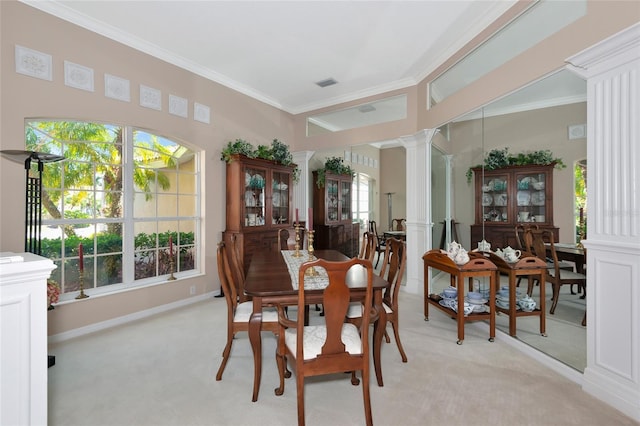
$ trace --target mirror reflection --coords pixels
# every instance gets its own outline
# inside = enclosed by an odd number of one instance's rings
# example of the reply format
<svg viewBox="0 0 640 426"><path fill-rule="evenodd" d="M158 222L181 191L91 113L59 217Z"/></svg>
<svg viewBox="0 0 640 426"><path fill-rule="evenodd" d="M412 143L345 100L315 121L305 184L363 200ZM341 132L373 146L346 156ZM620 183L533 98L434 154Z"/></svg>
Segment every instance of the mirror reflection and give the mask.
<svg viewBox="0 0 640 426"><path fill-rule="evenodd" d="M582 261L575 257L564 257L562 251L574 251L583 229L587 203L582 176L586 173L586 82L567 71L560 71L450 123L446 126L455 163L453 190L453 208L455 221L460 222L460 242L469 249L476 249L483 240L491 244L491 250L523 249L516 238L516 226L534 226L551 230L558 255L569 269L576 273L583 271ZM539 317L517 317L515 334L518 339L580 371L586 367L586 329L582 324L586 307L578 286L561 285L554 314L550 314L552 293L551 284L547 282L545 299L546 337L541 336ZM509 155L520 158L537 151L547 151L561 163L546 169L530 165L490 170L491 154L506 149ZM509 316L499 313L496 318L497 329L509 333ZM516 289L523 298L530 284L523 278ZM540 287L534 282L531 289L533 299L540 305ZM508 284L507 276L501 276L501 287ZM480 166L469 173L469 167Z"/></svg>
<svg viewBox="0 0 640 426"><path fill-rule="evenodd" d="M407 96L403 94L361 104L356 106L314 115L307 118L307 136L312 136L324 133L340 131L393 121L405 119L407 116Z"/></svg>
<svg viewBox="0 0 640 426"><path fill-rule="evenodd" d="M476 188L473 174L467 179L469 167L483 164L486 155L493 150L507 148L512 155L547 149L564 164L564 168L551 168L552 184L545 191L545 202L551 203L552 215L545 223L557 230L557 245L574 246L586 231L584 227L588 204L585 196L586 156L586 83L575 75L563 70L538 81L507 96L442 126L432 141L432 201L433 244L436 248L454 239L470 250L478 247L478 241L471 239L471 226L479 225L487 237L487 224L483 221L476 223L476 209L490 206L476 205ZM538 317L518 317L516 338L580 371L586 367L586 328L581 324L585 311L585 301L576 286L562 286L554 314L550 314L551 285L546 283L546 338L540 335ZM370 194L365 217L376 221L382 230L388 229L387 192L392 194L392 216L405 217L406 195L405 175L397 170L403 170L406 163L404 147L386 144L366 144L339 151L318 151L312 160L311 171L328 155L351 156L359 172L370 177ZM501 228L504 238L491 241L492 249L518 248L515 241L515 227L521 214L508 221L489 225ZM497 314L497 329L508 334L508 315ZM378 168L357 163L360 156L378 159ZM539 285L533 285L532 297L539 303ZM526 278L519 284L518 291L526 293L528 285ZM517 177L512 194L517 205ZM531 182L530 192L537 191ZM571 265L575 272L579 265Z"/></svg>

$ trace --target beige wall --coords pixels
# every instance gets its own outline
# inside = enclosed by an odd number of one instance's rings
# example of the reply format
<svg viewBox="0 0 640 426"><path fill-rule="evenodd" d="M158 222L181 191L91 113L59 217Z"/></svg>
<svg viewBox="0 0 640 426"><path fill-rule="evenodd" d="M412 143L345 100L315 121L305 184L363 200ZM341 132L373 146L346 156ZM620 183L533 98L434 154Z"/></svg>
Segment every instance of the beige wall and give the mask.
<svg viewBox="0 0 640 426"><path fill-rule="evenodd" d="M406 166L406 153L405 149L401 147L391 148L381 150L380 159L382 180L380 182L378 231L389 230L388 197L387 193L392 192L392 215L391 219L398 218L402 218L406 219Z"/></svg>
<svg viewBox="0 0 640 426"><path fill-rule="evenodd" d="M1 110L0 149L24 149L24 120L34 118L71 118L137 126L188 143L193 148L201 151L201 166L204 178L202 207L203 224L202 249L205 254L202 267L204 275L106 296L97 296L81 301L61 305L49 314L49 334L55 334L189 298L189 287L195 284L198 295L219 289L215 257L215 245L225 227L225 165L220 159L220 150L227 141L240 137L252 142L268 144L274 137L293 145L292 119L290 115L222 86L20 3L4 0L0 5L1 56L0 75ZM2 158L0 164L1 215L0 220L0 251L22 252L24 247L24 167ZM51 55L53 59L53 81L47 81L16 73L14 57L15 44ZM94 69L95 92L89 92L69 87L64 84L63 64L66 60ZM211 110L211 125L167 113L169 93L189 100L189 117L193 117L193 101L208 105ZM104 97L104 73L128 79L131 87L131 103ZM139 106L139 84L162 90L162 112Z"/></svg>
<svg viewBox="0 0 640 426"><path fill-rule="evenodd" d="M640 20L636 2L590 1L587 16L561 32L551 37L430 110L426 111L426 86L429 76L415 86L336 106L342 108L373 99L404 93L408 96L408 118L395 122L306 138L306 117L323 111L319 110L295 117L222 86L15 1L1 1L0 6L0 149L24 149L24 120L31 118L68 118L103 121L138 126L187 142L202 151L201 168L203 172L203 229L204 275L106 296L96 297L59 306L49 314L49 334L56 334L188 298L190 285L195 285L199 294L219 289L214 257L215 245L225 227L224 163L219 160L221 147L229 140L243 138L255 143L268 143L275 137L290 145L294 151L340 148L415 134L419 129L436 127L563 66L564 59ZM24 187L15 183L24 181L24 167L0 158L0 251L23 251ZM38 80L15 72L14 54L15 44L53 55L53 81ZM189 99L189 117L193 116L192 110L194 101L211 107L211 125L167 114L169 93ZM64 86L63 60L93 68L95 75L95 91L91 93ZM105 72L131 81L131 102L118 101L104 97L104 76ZM163 97L162 112L139 107L139 84L161 89ZM380 193L390 191L380 183ZM401 202L394 198L394 211ZM388 179L381 168L382 181ZM401 175L395 169L391 175Z"/></svg>

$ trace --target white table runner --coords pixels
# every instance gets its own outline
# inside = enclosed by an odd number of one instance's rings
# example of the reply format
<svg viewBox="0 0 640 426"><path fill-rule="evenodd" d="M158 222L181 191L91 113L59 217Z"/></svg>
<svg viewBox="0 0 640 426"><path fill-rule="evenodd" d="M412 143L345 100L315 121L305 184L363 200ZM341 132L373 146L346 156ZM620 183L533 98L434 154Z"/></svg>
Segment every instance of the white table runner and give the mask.
<svg viewBox="0 0 640 426"><path fill-rule="evenodd" d="M299 276L299 270L301 265L309 260L309 255L307 250L300 250L301 257L294 257L295 250L282 250L281 252L287 265L291 277L292 285L295 290L298 290L299 286L298 280ZM326 288L329 282L328 275L325 269L320 267L314 267L318 274L317 276L306 276L304 282L305 289L310 290L320 290Z"/></svg>

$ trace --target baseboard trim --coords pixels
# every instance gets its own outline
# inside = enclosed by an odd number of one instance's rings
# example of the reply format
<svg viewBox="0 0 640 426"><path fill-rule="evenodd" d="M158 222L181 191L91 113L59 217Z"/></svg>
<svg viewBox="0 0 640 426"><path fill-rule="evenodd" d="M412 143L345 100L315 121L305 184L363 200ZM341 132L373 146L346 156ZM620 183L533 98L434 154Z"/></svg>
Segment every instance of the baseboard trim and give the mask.
<svg viewBox="0 0 640 426"><path fill-rule="evenodd" d="M616 379L615 375L604 370L594 367L587 367L584 376L585 376L583 390L587 393L614 407L638 422L640 422L640 390L636 385L637 383L630 385L628 381L620 381Z"/></svg>
<svg viewBox="0 0 640 426"><path fill-rule="evenodd" d="M167 304L154 307L146 310L135 312L131 314L115 318L101 322L78 328L54 335L48 336L48 344L54 344L89 334L125 324L161 313L193 304L213 297L220 293L220 290L211 292L181 300Z"/></svg>

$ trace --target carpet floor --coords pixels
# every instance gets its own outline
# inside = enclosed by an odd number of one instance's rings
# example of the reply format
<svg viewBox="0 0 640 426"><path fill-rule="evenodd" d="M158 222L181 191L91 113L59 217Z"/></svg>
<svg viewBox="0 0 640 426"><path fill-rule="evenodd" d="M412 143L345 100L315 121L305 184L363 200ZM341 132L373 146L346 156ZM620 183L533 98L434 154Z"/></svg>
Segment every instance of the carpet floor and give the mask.
<svg viewBox="0 0 640 426"><path fill-rule="evenodd" d="M237 335L222 381L214 381L226 338L226 305L223 298L212 298L182 308L49 346L49 353L56 356L56 365L49 369L49 424L53 426L194 425L290 425L296 423L296 392L294 378L287 379L284 396L276 396L273 391L279 382L274 357L276 343L273 335L263 332L263 372L259 401L251 402L253 375L252 355L246 332ZM382 344L383 387L378 387L372 377L371 394L374 423L380 425L637 425L634 421L615 409L582 391L579 386L499 339L489 343L486 328L467 326L464 344L456 345L456 323L444 313L433 311L428 322L423 321L423 297L401 293L401 337L409 362L403 364L392 336L391 344ZM306 419L308 425L362 425L364 421L361 387L352 386L347 373L306 381ZM312 309L311 322L322 320Z"/></svg>

